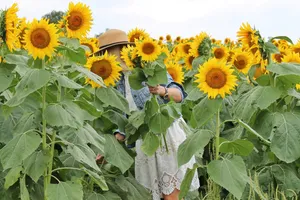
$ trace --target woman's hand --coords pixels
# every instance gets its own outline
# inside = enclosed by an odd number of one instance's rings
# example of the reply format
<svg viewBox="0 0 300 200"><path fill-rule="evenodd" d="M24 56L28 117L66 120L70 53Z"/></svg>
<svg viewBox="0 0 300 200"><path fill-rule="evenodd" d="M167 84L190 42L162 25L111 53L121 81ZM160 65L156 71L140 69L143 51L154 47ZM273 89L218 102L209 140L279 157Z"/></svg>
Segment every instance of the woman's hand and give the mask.
<svg viewBox="0 0 300 200"><path fill-rule="evenodd" d="M149 90L151 94L156 94L160 96L164 96L166 91L165 92L165 88L163 86L157 85L159 86L151 87L153 86L148 86Z"/></svg>

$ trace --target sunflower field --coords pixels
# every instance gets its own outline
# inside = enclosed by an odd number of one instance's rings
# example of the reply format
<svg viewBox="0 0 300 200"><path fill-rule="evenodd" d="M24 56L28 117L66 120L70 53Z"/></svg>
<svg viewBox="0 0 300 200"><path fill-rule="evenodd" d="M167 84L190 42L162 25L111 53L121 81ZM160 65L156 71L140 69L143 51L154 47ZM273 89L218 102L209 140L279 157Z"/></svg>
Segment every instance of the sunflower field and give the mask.
<svg viewBox="0 0 300 200"><path fill-rule="evenodd" d="M170 35L153 38L144 30L137 28L131 30L128 34L128 40L135 44L123 47L121 57L131 71L129 81L132 88L139 89L146 83L151 86L167 83L167 71L177 83L182 84L188 94L187 98L179 105L171 101L166 104L159 104L155 94L148 100L144 109L132 112L126 99L114 88L120 78L122 69L116 57L107 53L100 55L95 54L99 49L99 39L87 37L92 25L92 14L89 6L82 3L71 3L63 19L58 24L52 24L46 19L28 21L26 18L19 18L17 3L0 11L0 187L0 200L95 200L104 199L115 200L120 199L131 200L152 199L150 193L134 179L134 148L127 148L139 138L143 139L142 151L150 157L164 143L166 130L176 118L182 116L187 123L186 130L187 138L179 147L177 160L180 167L196 155L197 162L192 169L188 169L180 189L180 197L187 199L264 199L297 199L300 193L300 41L294 44L292 40L285 36L265 38L248 23L243 23L237 33L237 40L230 39L218 40L204 31L190 38L173 37ZM198 191L189 192L189 187L196 171L198 172L201 186ZM126 133L126 142L118 142L112 133L117 129Z"/></svg>

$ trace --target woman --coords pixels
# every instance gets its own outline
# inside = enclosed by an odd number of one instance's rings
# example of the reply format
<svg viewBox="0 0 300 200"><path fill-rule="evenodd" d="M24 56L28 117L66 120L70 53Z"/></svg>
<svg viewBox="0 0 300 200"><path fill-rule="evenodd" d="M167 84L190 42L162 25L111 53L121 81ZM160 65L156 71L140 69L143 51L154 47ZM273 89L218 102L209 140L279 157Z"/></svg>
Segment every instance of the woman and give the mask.
<svg viewBox="0 0 300 200"><path fill-rule="evenodd" d="M141 150L142 141L140 138L136 143L136 151L137 155L135 159L135 176L138 182L152 192L153 200L159 200L160 198L164 198L164 200L178 200L180 187L187 169L188 168L192 168L195 161L194 157L186 164L178 168L177 155L177 151L180 144L186 139L186 135L181 125L186 125L183 119L179 118L168 128L166 137L169 153L164 146L160 147L153 156L149 157L144 154ZM159 103L165 103L172 99L178 103L182 102L186 95L183 88L180 84L175 83L170 75L168 75L168 85L159 85L155 87L146 86L139 90L135 90L131 89L128 81L129 69L120 57L120 52L125 44L129 44L126 33L122 31L114 29L112 29L99 36L100 54L107 50L109 54L113 54L117 56L118 60L121 64L123 71L121 79L117 84L117 88L127 99L131 111L138 109L138 110L142 110L147 100L151 99L151 94L157 95ZM192 181L191 190L195 190L199 188L199 181L196 173ZM115 135L118 140L123 141L125 140L125 133L116 132Z"/></svg>

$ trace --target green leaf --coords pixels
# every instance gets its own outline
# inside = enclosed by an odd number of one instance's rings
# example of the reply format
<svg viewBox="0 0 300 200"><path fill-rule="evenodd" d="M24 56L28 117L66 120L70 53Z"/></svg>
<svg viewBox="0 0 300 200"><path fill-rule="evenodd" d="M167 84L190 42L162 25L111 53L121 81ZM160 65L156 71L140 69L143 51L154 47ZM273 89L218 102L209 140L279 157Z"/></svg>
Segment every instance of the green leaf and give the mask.
<svg viewBox="0 0 300 200"><path fill-rule="evenodd" d="M222 160L215 160L209 163L207 169L207 171L211 179L218 184L223 187L231 193L238 199L241 199L243 193L249 178L248 179L246 168L242 158L238 156L233 156L232 158L228 159L229 158L225 158Z"/></svg>
<svg viewBox="0 0 300 200"><path fill-rule="evenodd" d="M219 98L215 99L209 99L206 97L197 104L194 108L192 112L192 117L194 121L191 122L193 127L198 127L198 128L206 124L216 113L221 106L222 104L222 99Z"/></svg>
<svg viewBox="0 0 300 200"><path fill-rule="evenodd" d="M87 165L99 172L100 172L100 170L96 163L95 159L96 157L95 153L90 149L88 145L82 145L78 144L74 145L75 144L70 144L67 146L66 153L67 153L71 154L75 159L75 160L79 162Z"/></svg>
<svg viewBox="0 0 300 200"><path fill-rule="evenodd" d="M146 115L147 114L143 111L134 111L130 117L129 116L128 122L132 124L134 128L135 127L137 129L144 123L144 119ZM147 105L147 102L146 103Z"/></svg>
<svg viewBox="0 0 300 200"><path fill-rule="evenodd" d="M30 200L29 192L28 191L26 186L26 182L24 181L26 181L26 177L24 175L20 180L20 194L21 200Z"/></svg>
<svg viewBox="0 0 300 200"><path fill-rule="evenodd" d="M151 86L156 86L160 84L167 84L168 80L167 76L167 72L166 68L163 68L159 66L161 65L156 65L155 69L154 74L153 76L148 76L147 79L147 84Z"/></svg>
<svg viewBox="0 0 300 200"><path fill-rule="evenodd" d="M106 104L119 109L127 114L130 114L128 103L126 99L115 89L111 87L107 88L101 87L103 88L98 88L96 91L96 95L100 101Z"/></svg>
<svg viewBox="0 0 300 200"><path fill-rule="evenodd" d="M60 85L61 86L67 88L75 89L79 89L83 88L83 87L67 77L59 74L56 75L57 80Z"/></svg>
<svg viewBox="0 0 300 200"><path fill-rule="evenodd" d="M180 189L179 199L183 199L187 194L188 193L193 179L195 175L195 173L197 169L197 167L193 167L193 169L190 169L188 168L184 178L181 184Z"/></svg>
<svg viewBox="0 0 300 200"><path fill-rule="evenodd" d="M231 141L225 141L220 144L220 152L225 153L231 153L243 156L248 156L252 151L254 147L254 146L251 142L246 140L238 139L239 140Z"/></svg>
<svg viewBox="0 0 300 200"><path fill-rule="evenodd" d="M10 100L5 103L5 105L12 107L17 106L23 102L25 97L41 88L45 85L47 84L50 79L50 72L47 71L43 69L32 69L28 71L17 85L15 88L16 89L16 93L14 95Z"/></svg>
<svg viewBox="0 0 300 200"><path fill-rule="evenodd" d="M271 151L281 160L287 163L290 163L300 158L300 136L299 138L300 132L300 113L298 112L287 112L285 113L275 113L275 118L273 126L274 128L274 134L271 140Z"/></svg>
<svg viewBox="0 0 300 200"><path fill-rule="evenodd" d="M48 105L45 111L45 117L48 124L52 126L68 126L76 128L78 124L76 122L70 113L65 110L60 104L51 104L53 105Z"/></svg>
<svg viewBox="0 0 300 200"><path fill-rule="evenodd" d="M159 106L157 99L155 95L152 95L151 99L146 102L145 105L145 121L148 122L150 121L151 117L152 117L158 112L160 107Z"/></svg>
<svg viewBox="0 0 300 200"><path fill-rule="evenodd" d="M0 92L2 92L8 88L12 82L14 77L14 74L12 72L15 66L16 65L12 65L4 63L0 63Z"/></svg>
<svg viewBox="0 0 300 200"><path fill-rule="evenodd" d="M167 130L173 122L175 120L173 119L169 116L167 112L163 112L161 113L157 113L150 119L149 126L150 130L154 133L163 134L161 133L166 133Z"/></svg>
<svg viewBox="0 0 300 200"><path fill-rule="evenodd" d="M29 58L25 56L21 55L13 54L6 54L4 58L6 63L8 64L12 64L17 65L23 67L28 67L27 63L28 63Z"/></svg>
<svg viewBox="0 0 300 200"><path fill-rule="evenodd" d="M83 99L79 99L81 100L74 100L73 102L77 104L80 108L88 112L92 115L96 117L100 117L102 115L103 109L100 109L98 108L90 102Z"/></svg>
<svg viewBox="0 0 300 200"><path fill-rule="evenodd" d="M289 95L298 99L300 99L300 93L298 92L294 89L289 89L288 91L288 95Z"/></svg>
<svg viewBox="0 0 300 200"><path fill-rule="evenodd" d="M270 53L280 53L277 47L271 42L265 42L264 45L266 51Z"/></svg>
<svg viewBox="0 0 300 200"><path fill-rule="evenodd" d="M8 190L7 189L17 182L20 177L20 173L22 170L22 166L17 166L11 169L10 170L5 177L5 180L4 189Z"/></svg>
<svg viewBox="0 0 300 200"><path fill-rule="evenodd" d="M14 125L14 120L15 120L13 115L9 115L8 117L5 117L4 114L3 106L1 106L0 109L0 142L5 144L9 142L13 137L13 135L14 131L13 131L15 124Z"/></svg>
<svg viewBox="0 0 300 200"><path fill-rule="evenodd" d="M155 153L158 148L160 144L159 138L154 133L148 132L150 133L147 133L144 139L142 144L141 149L147 156L151 156Z"/></svg>
<svg viewBox="0 0 300 200"><path fill-rule="evenodd" d="M281 75L295 75L300 76L300 64L286 63L273 63L267 66L267 70L268 70L274 73Z"/></svg>
<svg viewBox="0 0 300 200"><path fill-rule="evenodd" d="M84 75L85 75L85 77L89 78L93 81L99 85L103 87L106 87L104 83L102 78L96 74L81 66L73 65L71 66L76 69L76 70Z"/></svg>
<svg viewBox="0 0 300 200"><path fill-rule="evenodd" d="M102 194L97 193L93 192L93 193L88 194L86 198L84 199L87 200L121 200L121 199L117 194L110 192L106 192Z"/></svg>
<svg viewBox="0 0 300 200"><path fill-rule="evenodd" d="M4 146L0 151L0 159L4 170L14 167L21 164L22 162L38 148L41 142L41 138L38 133L34 132L35 131L31 131L23 134L18 135L15 137Z"/></svg>
<svg viewBox="0 0 300 200"><path fill-rule="evenodd" d="M109 189L107 185L104 177L102 176L100 176L96 173L90 170L86 169L84 169L84 170L91 178L94 182L95 183L104 191L108 191Z"/></svg>
<svg viewBox="0 0 300 200"><path fill-rule="evenodd" d="M51 158L50 154L49 152L37 151L39 152L35 152L24 161L24 169L25 169L24 173L28 175L37 183L39 178L43 175L45 168L46 170L47 165Z"/></svg>
<svg viewBox="0 0 300 200"><path fill-rule="evenodd" d="M46 191L46 199L49 200L82 200L83 198L83 192L82 185L79 183L77 183L68 181L66 182L61 182L57 184L52 184L48 185L48 187Z"/></svg>
<svg viewBox="0 0 300 200"><path fill-rule="evenodd" d="M255 121L255 123L253 127L261 136L267 139L270 139L271 135L273 131L273 125L275 114L276 113L272 113L266 110L266 111L261 112L257 117Z"/></svg>
<svg viewBox="0 0 300 200"><path fill-rule="evenodd" d="M26 132L27 131L34 128L35 125L34 124L35 117L34 113L24 113L22 117L20 119L16 125L14 129L14 135L15 135Z"/></svg>
<svg viewBox="0 0 300 200"><path fill-rule="evenodd" d="M233 108L233 113L234 111L235 118L239 118L248 123L251 118L253 115L257 110L257 108L264 109L268 107L279 98L280 98L282 92L278 89L270 86L258 86L256 87L255 87L245 94L241 95L238 99L236 103Z"/></svg>
<svg viewBox="0 0 300 200"><path fill-rule="evenodd" d="M298 172L295 170L290 166L285 164L279 164L281 165L276 164L278 165L273 165L271 166L271 170L274 176L277 181L277 184L281 186L283 189L288 190L292 190L297 193L299 193L300 189L300 180L298 176ZM287 190L286 192L288 192Z"/></svg>
<svg viewBox="0 0 300 200"><path fill-rule="evenodd" d="M268 75L262 75L256 79L256 81L258 84L262 86L266 86L270 85L270 76Z"/></svg>
<svg viewBox="0 0 300 200"><path fill-rule="evenodd" d="M145 80L146 82L146 78L144 73L142 69L138 68L134 68L134 69L129 77L129 81L130 87L134 89L134 90L138 90L143 88L145 86L142 84Z"/></svg>
<svg viewBox="0 0 300 200"><path fill-rule="evenodd" d="M122 132L126 131L125 130L125 127L128 122L125 116L117 112L112 110L107 110L109 111L104 112L102 116L103 117L104 117L108 120L112 122L113 124L117 125L118 129Z"/></svg>
<svg viewBox="0 0 300 200"><path fill-rule="evenodd" d="M134 161L133 159L124 149L119 143L113 135L110 135L106 134L105 137L105 141L106 139L104 150L105 154L104 156L106 161L117 167L121 170L122 173L124 173L130 168Z"/></svg>
<svg viewBox="0 0 300 200"><path fill-rule="evenodd" d="M188 95L185 100L196 101L206 96L205 95L205 94L200 91L199 88L193 88L188 94Z"/></svg>
<svg viewBox="0 0 300 200"><path fill-rule="evenodd" d="M125 190L127 194L127 199L130 200L152 200L151 195L148 190L138 183L135 179L130 177L125 177L121 176L116 179L116 184L123 189L125 189Z"/></svg>
<svg viewBox="0 0 300 200"><path fill-rule="evenodd" d="M285 40L290 43L293 44L293 42L289 37L285 36L275 36L277 37L273 37L269 39L270 42L274 40L275 39L280 39Z"/></svg>
<svg viewBox="0 0 300 200"><path fill-rule="evenodd" d="M207 130L198 130L198 131L187 137L187 139L179 146L177 155L178 165L179 167L187 163L192 157L194 155L205 147L209 142L212 137L213 133L211 131Z"/></svg>
<svg viewBox="0 0 300 200"><path fill-rule="evenodd" d="M92 116L90 113L85 110L80 108L78 105L73 102L69 100L64 100L66 101L61 102L61 104L64 108L75 120L78 124L82 125L85 120L92 121L97 117Z"/></svg>

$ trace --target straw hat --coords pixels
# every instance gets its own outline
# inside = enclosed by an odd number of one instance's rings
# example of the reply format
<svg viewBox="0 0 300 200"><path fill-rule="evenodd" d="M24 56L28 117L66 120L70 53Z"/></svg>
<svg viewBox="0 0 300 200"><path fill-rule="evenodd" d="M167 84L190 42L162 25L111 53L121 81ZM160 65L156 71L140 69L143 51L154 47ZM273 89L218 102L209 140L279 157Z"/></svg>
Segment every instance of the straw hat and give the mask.
<svg viewBox="0 0 300 200"><path fill-rule="evenodd" d="M128 41L128 39L127 35L124 31L116 29L109 29L109 30L102 34L98 37L99 45L100 43L99 51L96 52L96 54L110 47L112 47L118 45L135 44L133 43Z"/></svg>

